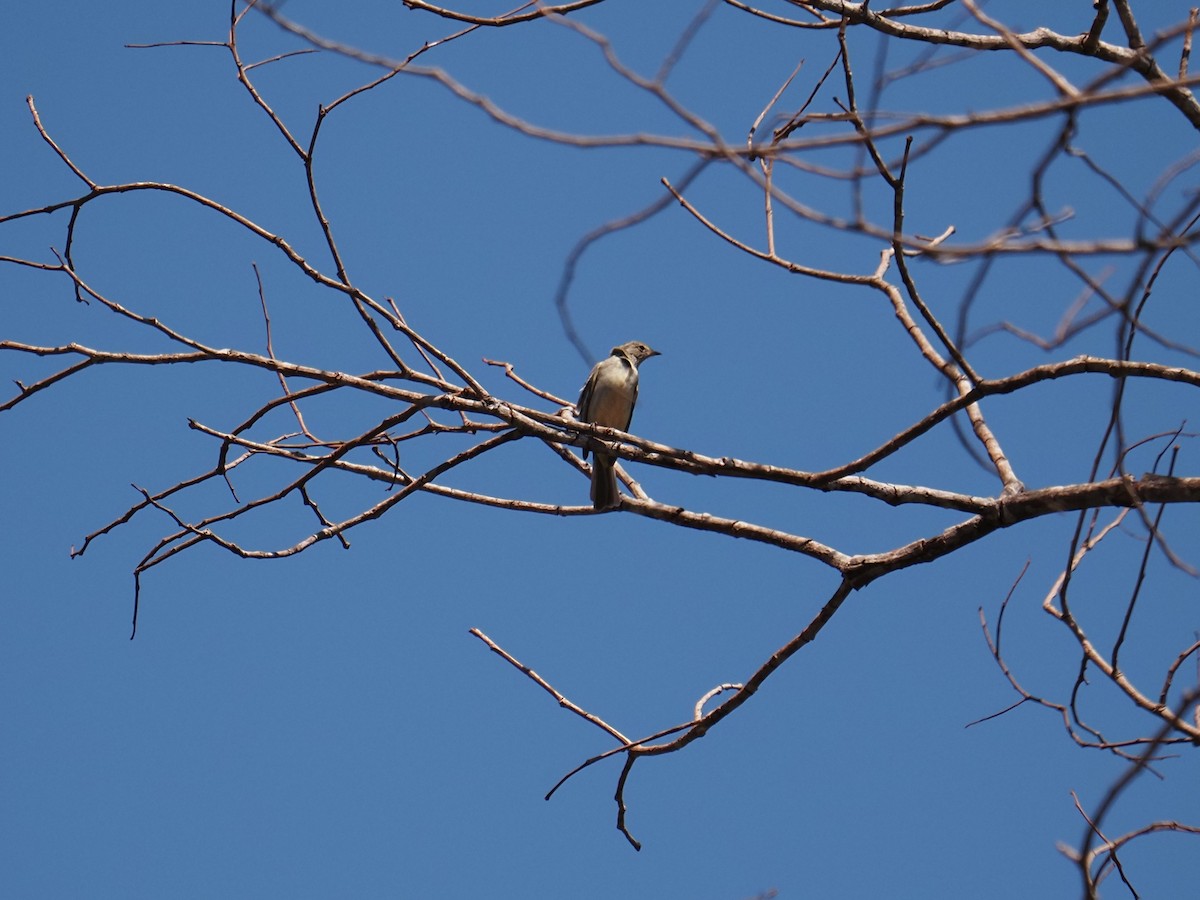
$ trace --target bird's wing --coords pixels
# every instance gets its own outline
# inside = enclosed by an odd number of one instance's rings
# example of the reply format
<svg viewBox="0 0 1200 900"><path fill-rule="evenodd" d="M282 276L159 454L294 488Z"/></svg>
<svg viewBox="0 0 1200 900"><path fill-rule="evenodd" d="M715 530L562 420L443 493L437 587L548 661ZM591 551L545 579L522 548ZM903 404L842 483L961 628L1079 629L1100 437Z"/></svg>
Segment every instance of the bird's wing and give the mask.
<svg viewBox="0 0 1200 900"><path fill-rule="evenodd" d="M597 376L597 370L594 366L582 389L576 407L577 415L580 421L590 421L589 416L589 410Z"/></svg>
<svg viewBox="0 0 1200 900"><path fill-rule="evenodd" d="M576 406L577 416L580 421L591 422L591 407L596 383L598 379L600 368L598 363L591 371L582 389ZM582 449L582 458L586 460L589 454L589 449L585 445Z"/></svg>

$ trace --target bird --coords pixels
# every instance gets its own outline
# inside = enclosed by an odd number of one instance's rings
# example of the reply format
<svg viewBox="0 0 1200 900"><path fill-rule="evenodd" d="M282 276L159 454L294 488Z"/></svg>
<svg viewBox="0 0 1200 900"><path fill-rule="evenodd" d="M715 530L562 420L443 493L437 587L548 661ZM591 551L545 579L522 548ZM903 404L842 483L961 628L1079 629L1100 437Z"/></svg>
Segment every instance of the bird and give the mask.
<svg viewBox="0 0 1200 900"><path fill-rule="evenodd" d="M641 341L630 341L613 348L611 354L593 367L581 392L577 406L578 420L627 432L638 395L638 368L645 359L662 354ZM619 506L619 497L614 469L615 457L611 454L596 449L592 466L591 499L596 510L609 510ZM585 460L589 454L585 446L582 453Z"/></svg>

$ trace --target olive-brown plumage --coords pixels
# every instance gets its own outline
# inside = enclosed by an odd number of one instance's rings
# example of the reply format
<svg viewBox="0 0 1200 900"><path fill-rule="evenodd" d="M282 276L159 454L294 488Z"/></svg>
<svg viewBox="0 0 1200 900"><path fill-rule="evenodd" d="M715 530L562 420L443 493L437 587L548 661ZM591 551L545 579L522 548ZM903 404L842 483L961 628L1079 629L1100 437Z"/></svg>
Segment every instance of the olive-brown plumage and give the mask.
<svg viewBox="0 0 1200 900"><path fill-rule="evenodd" d="M628 432L638 393L638 368L643 361L661 354L640 341L631 341L613 348L609 356L594 366L582 390L577 407L579 420ZM593 456L591 496L595 510L613 509L620 504L614 469L614 456L598 450ZM589 451L585 448L582 454L586 460Z"/></svg>

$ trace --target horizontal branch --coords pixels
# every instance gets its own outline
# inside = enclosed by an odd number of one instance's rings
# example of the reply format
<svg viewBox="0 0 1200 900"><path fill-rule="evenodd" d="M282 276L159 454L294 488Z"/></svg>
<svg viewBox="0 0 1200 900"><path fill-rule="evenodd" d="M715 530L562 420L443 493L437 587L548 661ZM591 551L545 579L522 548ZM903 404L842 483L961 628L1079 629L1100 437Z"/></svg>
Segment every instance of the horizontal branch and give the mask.
<svg viewBox="0 0 1200 900"><path fill-rule="evenodd" d="M844 570L856 587L860 587L889 572L938 559L999 529L1032 519L1057 513L1090 509L1135 507L1148 503L1200 503L1200 477L1181 478L1147 473L1137 479L1127 476L1090 483L1050 487L1002 497L995 500L990 514L978 516L953 526L933 537L919 539L892 551L853 557Z"/></svg>

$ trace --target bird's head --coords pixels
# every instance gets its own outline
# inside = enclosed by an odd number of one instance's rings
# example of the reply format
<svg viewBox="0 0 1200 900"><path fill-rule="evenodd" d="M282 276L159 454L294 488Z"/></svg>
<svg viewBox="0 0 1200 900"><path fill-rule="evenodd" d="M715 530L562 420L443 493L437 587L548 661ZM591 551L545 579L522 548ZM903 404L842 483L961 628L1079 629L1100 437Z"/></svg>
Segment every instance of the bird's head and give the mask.
<svg viewBox="0 0 1200 900"><path fill-rule="evenodd" d="M639 341L630 341L613 348L612 355L625 355L638 366L643 361L651 357L661 355L659 351L654 350L644 343Z"/></svg>

